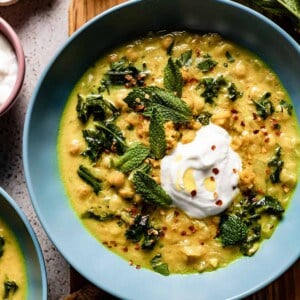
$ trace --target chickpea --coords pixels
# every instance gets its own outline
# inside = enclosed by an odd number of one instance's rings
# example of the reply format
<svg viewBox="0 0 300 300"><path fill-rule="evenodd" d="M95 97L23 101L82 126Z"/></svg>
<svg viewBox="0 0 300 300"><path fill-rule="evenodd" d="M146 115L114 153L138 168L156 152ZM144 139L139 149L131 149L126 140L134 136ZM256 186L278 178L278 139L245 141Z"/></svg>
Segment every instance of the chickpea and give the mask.
<svg viewBox="0 0 300 300"><path fill-rule="evenodd" d="M164 49L168 49L168 48L172 43L174 39L173 38L171 35L167 35L169 36L166 36L162 39L161 44L163 48Z"/></svg>
<svg viewBox="0 0 300 300"><path fill-rule="evenodd" d="M73 139L75 140L72 140L69 151L70 154L75 156L79 154L81 151L81 147L80 143L77 139Z"/></svg>
<svg viewBox="0 0 300 300"><path fill-rule="evenodd" d="M194 140L195 136L195 131L185 131L182 136L181 141L184 144L189 143Z"/></svg>
<svg viewBox="0 0 300 300"><path fill-rule="evenodd" d="M111 53L108 57L108 62L111 63L116 62L118 59L118 55L114 53L112 55Z"/></svg>
<svg viewBox="0 0 300 300"><path fill-rule="evenodd" d="M138 59L138 53L132 48L128 48L126 51L125 55L129 61L134 62Z"/></svg>
<svg viewBox="0 0 300 300"><path fill-rule="evenodd" d="M133 189L129 187L124 187L126 188L123 188L119 190L119 194L122 198L127 199L129 199L134 197L135 193Z"/></svg>
<svg viewBox="0 0 300 300"><path fill-rule="evenodd" d="M238 62L235 67L234 71L235 75L239 78L245 77L247 71L246 68L245 64L241 61L238 61Z"/></svg>
<svg viewBox="0 0 300 300"><path fill-rule="evenodd" d="M124 185L125 181L125 177L123 173L118 171L113 171L108 175L107 180L110 184L112 186L113 186L118 189L122 187Z"/></svg>

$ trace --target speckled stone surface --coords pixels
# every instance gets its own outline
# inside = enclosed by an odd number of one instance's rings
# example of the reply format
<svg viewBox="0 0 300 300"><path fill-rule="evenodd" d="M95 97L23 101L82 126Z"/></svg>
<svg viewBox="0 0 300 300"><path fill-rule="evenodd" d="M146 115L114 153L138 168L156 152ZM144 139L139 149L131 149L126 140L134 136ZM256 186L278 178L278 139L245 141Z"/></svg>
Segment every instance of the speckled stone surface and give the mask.
<svg viewBox="0 0 300 300"><path fill-rule="evenodd" d="M50 60L67 39L68 23L68 12L69 0L19 0L18 3L8 7L0 7L0 17L4 18L15 30L19 36L24 49L26 60L26 72L24 84L22 90L14 107L6 114L0 118L0 186L4 188L21 207L32 225L38 237L43 252L47 270L49 299L58 299L69 292L69 266L56 249L54 245L50 242L42 228L36 216L29 197L24 176L22 157L22 138L25 115L32 94L38 80L45 67Z"/></svg>

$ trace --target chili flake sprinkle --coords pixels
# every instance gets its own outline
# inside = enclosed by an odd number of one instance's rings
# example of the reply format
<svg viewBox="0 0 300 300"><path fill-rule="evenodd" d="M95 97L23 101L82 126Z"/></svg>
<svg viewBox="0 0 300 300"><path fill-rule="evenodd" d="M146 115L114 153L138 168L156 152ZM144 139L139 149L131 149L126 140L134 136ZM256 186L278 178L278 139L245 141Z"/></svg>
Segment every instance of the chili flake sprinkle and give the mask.
<svg viewBox="0 0 300 300"><path fill-rule="evenodd" d="M217 168L213 168L212 171L215 175L219 174L219 169Z"/></svg>
<svg viewBox="0 0 300 300"><path fill-rule="evenodd" d="M220 200L218 200L214 203L219 206L222 206L223 202L223 201L219 199Z"/></svg>
<svg viewBox="0 0 300 300"><path fill-rule="evenodd" d="M212 144L211 149L213 152L216 148L216 146L214 145L213 146Z"/></svg>
<svg viewBox="0 0 300 300"><path fill-rule="evenodd" d="M191 194L192 197L195 197L197 195L197 191L196 190L192 190L190 194Z"/></svg>

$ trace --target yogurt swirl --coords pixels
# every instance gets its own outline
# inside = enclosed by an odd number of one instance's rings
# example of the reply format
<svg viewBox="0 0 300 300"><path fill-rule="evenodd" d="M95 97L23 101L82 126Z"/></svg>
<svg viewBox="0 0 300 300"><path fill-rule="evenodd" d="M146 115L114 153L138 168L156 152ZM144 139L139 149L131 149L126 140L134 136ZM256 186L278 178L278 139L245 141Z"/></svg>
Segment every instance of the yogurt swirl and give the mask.
<svg viewBox="0 0 300 300"><path fill-rule="evenodd" d="M228 207L239 192L237 186L239 179L238 174L242 167L242 163L240 157L230 146L231 138L226 130L219 126L212 124L203 127L197 132L194 140L187 144L179 143L170 155L165 156L161 162L161 183L163 188L170 196L173 200L173 205L179 208L191 217L200 219L219 214Z"/></svg>

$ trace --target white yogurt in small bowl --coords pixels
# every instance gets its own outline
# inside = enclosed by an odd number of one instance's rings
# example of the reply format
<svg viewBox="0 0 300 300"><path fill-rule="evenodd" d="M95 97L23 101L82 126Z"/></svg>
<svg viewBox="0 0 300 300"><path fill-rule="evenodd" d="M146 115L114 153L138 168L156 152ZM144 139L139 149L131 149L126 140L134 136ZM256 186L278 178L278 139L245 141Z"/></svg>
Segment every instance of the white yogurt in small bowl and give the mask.
<svg viewBox="0 0 300 300"><path fill-rule="evenodd" d="M17 35L10 25L2 18L0 18L0 116L9 110L15 102L22 86L24 80L25 70L25 59L23 49L19 39Z"/></svg>

